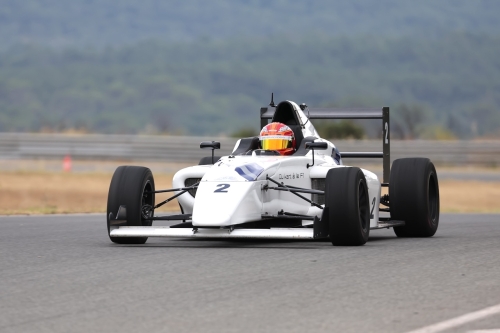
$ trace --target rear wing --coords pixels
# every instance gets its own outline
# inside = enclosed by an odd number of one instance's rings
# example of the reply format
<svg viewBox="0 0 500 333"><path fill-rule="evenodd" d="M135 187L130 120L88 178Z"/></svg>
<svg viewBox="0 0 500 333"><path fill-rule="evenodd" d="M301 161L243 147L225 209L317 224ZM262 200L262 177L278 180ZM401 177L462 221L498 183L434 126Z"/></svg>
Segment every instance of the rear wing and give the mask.
<svg viewBox="0 0 500 333"><path fill-rule="evenodd" d="M382 119L382 152L342 152L340 156L348 158L383 158L383 182L388 184L390 176L390 134L389 130L390 126L389 117L389 107L377 108L310 108L308 107L303 111L309 119ZM269 119L272 119L275 111L275 107L264 107L260 109L261 127L262 128L267 124Z"/></svg>

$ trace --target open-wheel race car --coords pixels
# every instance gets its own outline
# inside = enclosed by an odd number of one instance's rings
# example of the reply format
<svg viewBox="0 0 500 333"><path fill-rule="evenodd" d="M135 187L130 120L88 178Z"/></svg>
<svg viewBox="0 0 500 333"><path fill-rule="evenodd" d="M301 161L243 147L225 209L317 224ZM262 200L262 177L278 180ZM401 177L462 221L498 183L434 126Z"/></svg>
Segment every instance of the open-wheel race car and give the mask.
<svg viewBox="0 0 500 333"><path fill-rule="evenodd" d="M270 105L260 109L261 127L265 127L270 119L275 123L285 124L292 132L296 148L288 155L283 155L263 144L264 136L239 139L230 156L214 157L214 150L220 148L219 142L202 142L199 147L211 149L212 155L201 159L200 164L182 169L173 176L173 189L157 190L152 172L147 167L131 166L120 166L113 175L109 190L107 206L107 227L111 241L120 244L144 244L149 237L253 238L284 239L330 239L333 245L362 245L366 243L371 229L393 228L398 237L429 237L435 235L439 220L439 191L437 174L433 164L428 158L406 158L394 160L390 169L389 108L371 109L339 109L309 108L304 104L299 105L291 101L283 101L276 105L272 100ZM319 136L310 119L382 119L382 152L340 152L335 145ZM383 181L374 173L358 167L344 165L341 158L381 158L383 162ZM178 200L182 214L155 216L155 209L174 199ZM159 203L155 203L155 193L173 192L173 196ZM171 226L153 226L153 221L178 221ZM381 187L388 187L388 194L381 195Z"/></svg>

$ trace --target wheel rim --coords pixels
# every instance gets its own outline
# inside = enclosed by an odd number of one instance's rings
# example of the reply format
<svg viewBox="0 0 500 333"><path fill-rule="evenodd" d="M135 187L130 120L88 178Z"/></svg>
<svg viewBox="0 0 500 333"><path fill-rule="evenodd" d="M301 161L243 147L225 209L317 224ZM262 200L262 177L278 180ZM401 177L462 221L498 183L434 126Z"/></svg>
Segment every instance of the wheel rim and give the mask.
<svg viewBox="0 0 500 333"><path fill-rule="evenodd" d="M358 192L359 218L361 225L362 229L366 231L367 230L369 221L367 220L368 206L368 195L366 189L362 180L361 179L358 185Z"/></svg>
<svg viewBox="0 0 500 333"><path fill-rule="evenodd" d="M431 174L429 178L429 182L428 186L429 190L428 197L428 205L430 221L433 226L435 226L437 222L437 218L439 213L438 210L439 200L438 196L436 180L434 174Z"/></svg>
<svg viewBox="0 0 500 333"><path fill-rule="evenodd" d="M153 216L154 212L154 206L153 208L154 202L154 193L152 193L153 190L150 181L147 181L144 187L141 198L141 220L147 220L146 223L151 224L152 222L153 221L149 220Z"/></svg>

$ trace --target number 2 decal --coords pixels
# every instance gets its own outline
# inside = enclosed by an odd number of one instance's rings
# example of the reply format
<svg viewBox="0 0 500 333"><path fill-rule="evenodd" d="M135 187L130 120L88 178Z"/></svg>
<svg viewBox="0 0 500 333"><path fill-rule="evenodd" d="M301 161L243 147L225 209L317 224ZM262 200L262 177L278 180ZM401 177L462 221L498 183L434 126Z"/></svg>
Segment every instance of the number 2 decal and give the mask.
<svg viewBox="0 0 500 333"><path fill-rule="evenodd" d="M372 201L372 206L370 214L370 219L373 219L374 217L373 211L374 211L376 201L376 197L374 197Z"/></svg>
<svg viewBox="0 0 500 333"><path fill-rule="evenodd" d="M226 189L230 187L230 184L217 184L219 185L215 185L219 188L215 190L214 193L228 193L228 191Z"/></svg>
<svg viewBox="0 0 500 333"><path fill-rule="evenodd" d="M388 122L385 122L385 144L388 144L389 143L388 138Z"/></svg>

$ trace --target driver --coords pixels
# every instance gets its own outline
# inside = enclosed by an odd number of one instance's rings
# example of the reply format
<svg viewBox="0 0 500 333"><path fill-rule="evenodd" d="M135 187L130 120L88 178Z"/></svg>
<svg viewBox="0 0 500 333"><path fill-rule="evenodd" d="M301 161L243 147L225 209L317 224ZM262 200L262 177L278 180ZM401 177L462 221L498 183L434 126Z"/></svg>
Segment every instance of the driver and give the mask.
<svg viewBox="0 0 500 333"><path fill-rule="evenodd" d="M296 149L296 143L293 131L286 125L278 122L274 122L264 126L260 133L260 141L262 149L267 150L273 150L277 151L282 155L290 155L294 153Z"/></svg>

